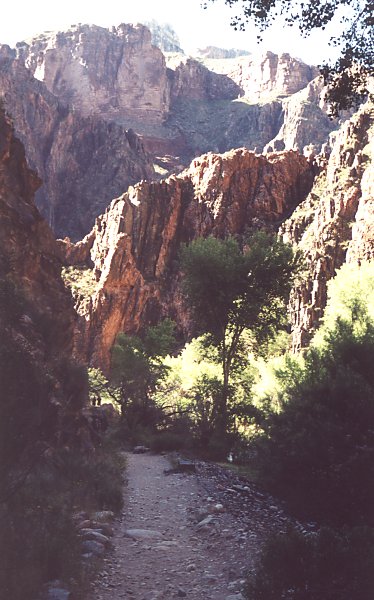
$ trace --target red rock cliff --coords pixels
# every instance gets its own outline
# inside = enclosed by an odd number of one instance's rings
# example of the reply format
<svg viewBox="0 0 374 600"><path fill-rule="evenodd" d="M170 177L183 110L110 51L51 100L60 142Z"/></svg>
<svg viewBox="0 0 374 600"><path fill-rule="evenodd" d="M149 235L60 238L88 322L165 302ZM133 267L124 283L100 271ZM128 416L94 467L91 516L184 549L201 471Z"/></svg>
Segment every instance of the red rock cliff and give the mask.
<svg viewBox="0 0 374 600"><path fill-rule="evenodd" d="M290 219L283 224L282 231L285 239L299 246L304 254L310 276L293 293L291 299L291 311L294 335L294 349L300 348L308 343L321 318L326 303L327 283L335 274L345 261L357 263L363 260L372 260L374 256L374 169L373 165L374 123L374 112L373 105L367 105L343 125L341 129L331 140L332 149L330 157L307 198L294 212Z"/></svg>
<svg viewBox="0 0 374 600"><path fill-rule="evenodd" d="M49 356L70 353L72 349L73 336L74 312L70 296L65 287L61 278L61 260L58 247L51 230L39 213L33 202L34 193L41 183L36 174L28 168L22 144L15 137L10 122L0 110L0 243L1 273L2 277L9 277L49 323L49 343L45 350ZM27 318L22 330L33 329L33 323Z"/></svg>
<svg viewBox="0 0 374 600"><path fill-rule="evenodd" d="M180 244L196 237L210 235L221 236L244 232L247 227L255 224L276 228L279 224L307 194L313 182L313 170L307 160L295 151L261 156L244 149L240 149L221 155L208 154L195 159L189 169L162 182L150 183L143 182L129 189L127 193L112 202L106 213L98 218L94 230L81 243L74 245L62 241L69 263L92 263L97 283L95 290L77 297L77 305L80 316L80 331L77 337L77 351L90 362L108 369L110 351L118 331L135 332L142 326L155 320L161 315L172 315L185 330L188 326L179 293L177 256Z"/></svg>

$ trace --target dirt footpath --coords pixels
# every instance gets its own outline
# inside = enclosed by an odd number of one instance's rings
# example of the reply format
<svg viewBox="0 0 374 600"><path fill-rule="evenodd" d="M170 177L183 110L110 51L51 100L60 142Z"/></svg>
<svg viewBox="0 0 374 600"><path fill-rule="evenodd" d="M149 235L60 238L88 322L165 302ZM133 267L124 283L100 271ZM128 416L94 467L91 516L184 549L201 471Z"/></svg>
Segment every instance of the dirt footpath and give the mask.
<svg viewBox="0 0 374 600"><path fill-rule="evenodd" d="M213 465L198 462L196 474L164 474L170 467L170 462L166 457L144 454L127 454L127 477L128 483L125 489L125 504L121 519L115 523L115 533L113 539L113 548L104 559L103 566L93 587L89 600L166 600L184 597L191 600L240 600L245 574L253 565L262 543L270 531L278 531L286 527L288 519L270 497L262 495L248 483Z"/></svg>

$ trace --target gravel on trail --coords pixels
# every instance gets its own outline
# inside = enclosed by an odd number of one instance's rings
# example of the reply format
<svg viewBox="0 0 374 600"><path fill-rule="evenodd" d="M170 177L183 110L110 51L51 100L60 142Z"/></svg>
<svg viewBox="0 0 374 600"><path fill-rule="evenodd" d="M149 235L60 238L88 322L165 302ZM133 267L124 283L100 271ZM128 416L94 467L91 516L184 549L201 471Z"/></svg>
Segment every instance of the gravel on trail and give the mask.
<svg viewBox="0 0 374 600"><path fill-rule="evenodd" d="M149 454L127 454L125 504L120 518L113 523L112 549L105 554L88 600L171 600L177 598L186 598L192 600L241 600L245 574L253 567L262 544L271 532L286 530L290 521L273 498L260 492L249 482L214 464L196 462L196 473L165 473L171 468L167 457Z"/></svg>

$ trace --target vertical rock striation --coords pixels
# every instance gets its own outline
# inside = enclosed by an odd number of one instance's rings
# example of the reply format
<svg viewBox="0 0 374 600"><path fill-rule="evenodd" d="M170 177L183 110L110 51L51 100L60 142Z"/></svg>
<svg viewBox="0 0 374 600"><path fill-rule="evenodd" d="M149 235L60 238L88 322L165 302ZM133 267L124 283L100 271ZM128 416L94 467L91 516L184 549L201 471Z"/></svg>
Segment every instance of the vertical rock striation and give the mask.
<svg viewBox="0 0 374 600"><path fill-rule="evenodd" d="M1 260L0 269L1 277L10 280L35 307L45 322L48 322L48 345L43 347L44 359L59 356L72 351L74 314L71 298L61 278L61 261L60 252L51 230L39 213L33 202L34 193L41 183L35 173L28 168L23 147L19 140L14 137L14 132L8 120L0 110L0 256ZM24 321L19 323L18 340L24 339L27 345L27 339L35 338L37 326L27 314Z"/></svg>
<svg viewBox="0 0 374 600"><path fill-rule="evenodd" d="M294 152L270 154L266 157L257 155L242 148L222 155L207 154L195 159L188 170L160 182L143 182L129 189L127 193L112 202L106 213L97 219L94 230L79 244L73 245L67 241L60 242L68 263L77 265L85 263L87 270L92 264L97 283L95 292L77 297L77 310L81 314L78 353L92 363L108 369L111 348L119 331L135 332L145 325L154 322L162 315L169 315L176 319L180 327L187 332L191 326L181 299L177 256L180 245L200 236L214 235L220 237L232 234L243 234L248 228L261 226L276 229L279 224L308 193L313 182L313 169L305 158Z"/></svg>
<svg viewBox="0 0 374 600"><path fill-rule="evenodd" d="M84 116L99 115L106 119L144 119L151 124L161 124L169 108L167 76L164 57L161 51L151 44L151 32L143 25L122 24L110 30L92 25L77 25L67 31L42 35L22 44L18 44L17 51L18 55L36 78L44 82L49 90L66 104L78 111Z"/></svg>
<svg viewBox="0 0 374 600"><path fill-rule="evenodd" d="M374 255L374 236L373 151L374 111L372 105L367 105L342 126L341 130L331 138L331 154L306 200L298 206L288 221L283 224L281 230L285 239L299 246L304 254L309 274L305 281L291 295L291 310L293 325L295 349L306 346L319 322L326 304L327 282L335 275L336 271L346 261L359 264L360 260L372 260Z"/></svg>
<svg viewBox="0 0 374 600"><path fill-rule="evenodd" d="M44 184L37 192L36 203L51 227L61 236L70 235L77 240L91 228L95 218L107 205L112 198L137 181L154 176L151 159L146 153L138 136L121 125L109 122L94 116L86 117L72 111L47 89L45 84L35 79L21 61L15 58L15 52L6 46L0 46L0 94L3 98L4 106L12 118L16 132L24 145L30 166L37 171Z"/></svg>

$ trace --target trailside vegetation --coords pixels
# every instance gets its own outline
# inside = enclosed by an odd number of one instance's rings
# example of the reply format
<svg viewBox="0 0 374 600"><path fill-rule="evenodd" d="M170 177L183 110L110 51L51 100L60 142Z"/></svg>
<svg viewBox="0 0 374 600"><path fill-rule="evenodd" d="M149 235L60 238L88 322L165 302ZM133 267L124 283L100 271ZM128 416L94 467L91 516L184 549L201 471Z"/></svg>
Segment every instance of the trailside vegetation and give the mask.
<svg viewBox="0 0 374 600"><path fill-rule="evenodd" d="M230 416L229 404L233 394L232 375L242 370L250 351L255 352L273 336L278 329L286 324L286 305L291 287L298 270L298 257L290 246L273 236L260 232L248 237L242 250L235 239L199 238L183 248L181 254L181 266L184 278L183 285L186 300L193 312L196 333L204 335L205 346L215 348L215 356L221 367L222 379L206 378L198 382L202 389L197 395L207 396L210 381L211 412L215 422L215 433L223 454L228 450L224 442L230 430Z"/></svg>
<svg viewBox="0 0 374 600"><path fill-rule="evenodd" d="M307 522L314 520L314 530L307 534L292 532L271 540L265 547L256 572L249 575L247 597L253 600L278 598L312 600L319 598L370 600L373 587L374 549L374 380L374 263L364 263L360 265L345 265L329 285L329 298L322 325L302 357L286 357L276 370L277 382L276 404L269 396L264 398L266 413L262 423L262 433L254 441L256 467L260 482L287 502L289 510Z"/></svg>

